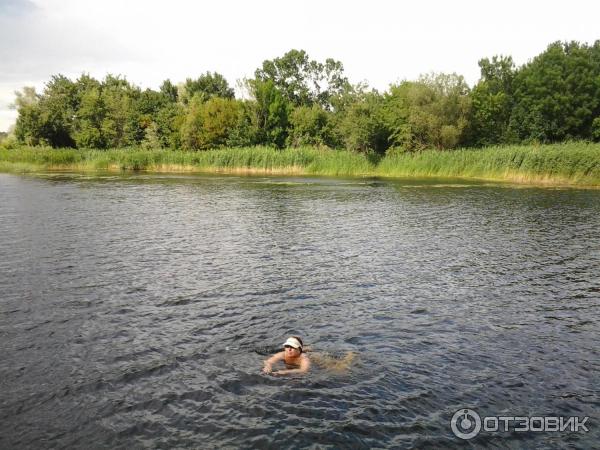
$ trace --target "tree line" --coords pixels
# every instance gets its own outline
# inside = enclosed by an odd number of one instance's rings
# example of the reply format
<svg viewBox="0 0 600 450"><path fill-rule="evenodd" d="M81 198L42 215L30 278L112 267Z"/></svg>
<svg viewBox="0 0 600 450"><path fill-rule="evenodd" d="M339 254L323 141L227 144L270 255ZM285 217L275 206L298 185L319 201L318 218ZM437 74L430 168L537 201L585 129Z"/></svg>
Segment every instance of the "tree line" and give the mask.
<svg viewBox="0 0 600 450"><path fill-rule="evenodd" d="M462 147L535 142L548 143L570 140L600 140L600 40L591 45L573 42L556 42L524 65L517 68L510 56L496 56L479 60L480 80L471 88L458 74L431 74L393 84L382 93L362 83L352 85L345 76L342 63L331 59L321 62L312 60L304 50L292 50L280 57L264 61L251 78L239 82L245 98L237 98L225 78L217 72L208 72L175 85L168 79L157 90L139 88L120 76L108 75L101 81L84 74L74 81L62 75L54 75L40 94L29 86L16 93L17 121L14 130L15 139L22 144L82 148L116 148L123 147L204 149L263 145L281 148L307 145L346 149L362 152L410 151L428 148L447 149Z"/></svg>

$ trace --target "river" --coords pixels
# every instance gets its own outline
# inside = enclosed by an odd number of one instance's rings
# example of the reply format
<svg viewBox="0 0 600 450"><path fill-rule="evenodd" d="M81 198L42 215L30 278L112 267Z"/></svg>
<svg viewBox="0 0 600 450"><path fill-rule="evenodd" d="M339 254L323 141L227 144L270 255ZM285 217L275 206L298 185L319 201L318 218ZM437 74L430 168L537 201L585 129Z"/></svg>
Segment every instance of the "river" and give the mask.
<svg viewBox="0 0 600 450"><path fill-rule="evenodd" d="M26 176L0 174L0 448L369 448L462 448L466 445L496 448L590 448L600 443L600 191L441 180L387 180L189 175L40 173ZM480 416L588 416L586 432L482 431L469 442L455 437L449 421L461 407L474 409ZM261 374L262 361L290 335L300 335L316 354L337 361L351 353L352 365L336 370L316 363L306 376L276 377Z"/></svg>

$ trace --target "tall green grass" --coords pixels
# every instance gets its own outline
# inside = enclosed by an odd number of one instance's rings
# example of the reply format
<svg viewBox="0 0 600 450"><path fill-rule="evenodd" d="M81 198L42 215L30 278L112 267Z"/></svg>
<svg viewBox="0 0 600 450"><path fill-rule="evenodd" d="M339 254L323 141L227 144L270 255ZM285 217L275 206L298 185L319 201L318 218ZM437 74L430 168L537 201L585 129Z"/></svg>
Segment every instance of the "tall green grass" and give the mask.
<svg viewBox="0 0 600 450"><path fill-rule="evenodd" d="M416 153L398 153L381 158L351 152L307 147L279 150L266 147L236 148L194 152L188 151L124 149L100 150L82 150L20 147L15 149L0 149L0 171L23 172L41 170L141 170L161 172L202 171L327 175L334 176L425 177L457 177L515 181L519 182L588 185L600 185L600 144L574 142L554 145L493 147L482 149L462 149L450 151L429 150Z"/></svg>
<svg viewBox="0 0 600 450"><path fill-rule="evenodd" d="M235 148L193 152L188 151L123 149L99 150L82 150L23 147L11 150L0 150L0 170L8 171L13 164L15 168L37 170L67 169L80 170L108 170L112 169L127 170L171 171L237 171L317 174L326 175L368 175L374 170L374 166L365 155L350 152L306 147L280 150L267 147Z"/></svg>
<svg viewBox="0 0 600 450"><path fill-rule="evenodd" d="M377 167L376 173L380 176L393 176L454 177L477 178L530 182L600 185L600 145L578 142L538 146L519 146L491 147L483 149L463 149L451 151L426 151L414 154L403 154L385 157Z"/></svg>

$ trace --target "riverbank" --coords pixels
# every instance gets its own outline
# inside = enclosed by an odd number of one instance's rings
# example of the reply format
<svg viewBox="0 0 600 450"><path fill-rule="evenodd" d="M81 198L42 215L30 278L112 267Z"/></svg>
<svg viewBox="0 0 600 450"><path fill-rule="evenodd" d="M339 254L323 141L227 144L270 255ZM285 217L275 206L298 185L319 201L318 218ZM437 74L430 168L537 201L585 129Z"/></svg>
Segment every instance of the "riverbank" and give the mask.
<svg viewBox="0 0 600 450"><path fill-rule="evenodd" d="M21 147L16 149L0 149L0 171L18 173L59 170L86 171L106 170L112 171L185 172L212 172L244 174L314 175L333 176L388 177L448 177L482 179L534 184L594 186L600 186L600 144L576 142L555 145L493 147L482 149L462 149L450 151L429 150L416 153L400 153L381 157L350 152L306 147L280 150L264 147L238 148L193 152L188 151L116 149L110 150L82 150Z"/></svg>

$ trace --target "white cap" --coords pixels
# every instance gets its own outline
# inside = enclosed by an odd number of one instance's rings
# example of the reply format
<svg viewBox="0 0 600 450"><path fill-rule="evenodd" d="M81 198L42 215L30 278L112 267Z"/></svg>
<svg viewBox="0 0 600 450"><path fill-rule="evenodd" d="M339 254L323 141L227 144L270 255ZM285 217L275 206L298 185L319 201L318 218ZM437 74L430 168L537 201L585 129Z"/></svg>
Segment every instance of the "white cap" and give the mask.
<svg viewBox="0 0 600 450"><path fill-rule="evenodd" d="M289 337L283 345L284 347L289 345L290 346L297 349L302 349L302 346L300 342L294 337Z"/></svg>

